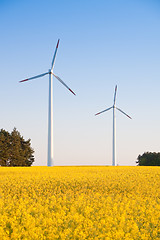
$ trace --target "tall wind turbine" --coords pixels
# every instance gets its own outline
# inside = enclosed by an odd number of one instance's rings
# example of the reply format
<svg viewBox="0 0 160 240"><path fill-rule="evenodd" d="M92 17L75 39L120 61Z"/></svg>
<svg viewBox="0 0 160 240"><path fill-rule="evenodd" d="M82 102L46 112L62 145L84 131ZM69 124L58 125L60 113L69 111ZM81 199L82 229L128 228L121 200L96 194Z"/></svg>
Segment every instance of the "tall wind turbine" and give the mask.
<svg viewBox="0 0 160 240"><path fill-rule="evenodd" d="M53 73L54 63L55 65L55 60L59 43L59 38L58 40L51 65L51 69L48 70L48 72L32 77L24 80L19 81L22 82L23 82L31 80L42 77L46 75L49 75L49 102L48 119L48 160L47 164L48 166L52 166L54 165L53 160L53 76L65 86L69 91L75 95L76 95L59 77Z"/></svg>
<svg viewBox="0 0 160 240"><path fill-rule="evenodd" d="M116 96L117 90L117 86L116 84L115 90L113 103L113 107L112 105L111 107L104 110L100 112L99 112L96 114L94 115L98 115L111 109L113 109L113 151L112 162L112 166L116 166L117 165L116 160L116 118L115 109L117 109L118 110L129 118L132 119L132 118L120 109L116 107Z"/></svg>

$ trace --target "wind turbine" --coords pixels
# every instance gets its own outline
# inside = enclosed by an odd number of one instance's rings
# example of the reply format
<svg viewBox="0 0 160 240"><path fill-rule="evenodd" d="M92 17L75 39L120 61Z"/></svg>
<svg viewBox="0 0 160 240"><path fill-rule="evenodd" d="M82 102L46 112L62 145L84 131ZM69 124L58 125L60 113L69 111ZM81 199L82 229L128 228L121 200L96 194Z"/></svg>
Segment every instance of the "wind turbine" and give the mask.
<svg viewBox="0 0 160 240"><path fill-rule="evenodd" d="M113 151L112 162L112 166L116 166L116 118L115 109L117 109L118 110L129 118L132 119L132 118L120 109L116 107L116 96L117 90L117 86L116 84L114 96L113 106L111 106L111 107L104 110L100 112L99 112L96 114L94 115L98 115L109 110L113 108Z"/></svg>
<svg viewBox="0 0 160 240"><path fill-rule="evenodd" d="M53 166L53 76L65 86L69 91L75 95L76 95L59 77L53 73L54 63L55 65L55 60L59 43L59 38L58 40L51 65L51 69L48 70L48 72L44 73L41 74L24 80L19 81L19 82L23 82L35 79L42 77L46 75L49 75L49 101L48 118L48 159L47 166Z"/></svg>

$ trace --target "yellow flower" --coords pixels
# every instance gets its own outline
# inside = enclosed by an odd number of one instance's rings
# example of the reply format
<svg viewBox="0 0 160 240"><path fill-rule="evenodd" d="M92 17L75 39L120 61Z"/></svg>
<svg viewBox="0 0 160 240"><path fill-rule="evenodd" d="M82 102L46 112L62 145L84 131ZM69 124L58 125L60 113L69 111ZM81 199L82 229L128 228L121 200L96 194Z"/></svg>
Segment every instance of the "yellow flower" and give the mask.
<svg viewBox="0 0 160 240"><path fill-rule="evenodd" d="M160 239L160 233L159 229L160 221L160 167L54 167L50 168L46 167L14 168L1 168L0 169L0 239L5 240L18 240L22 239L33 240L75 239L116 240L122 239L127 240L147 239L145 240L156 239Z"/></svg>

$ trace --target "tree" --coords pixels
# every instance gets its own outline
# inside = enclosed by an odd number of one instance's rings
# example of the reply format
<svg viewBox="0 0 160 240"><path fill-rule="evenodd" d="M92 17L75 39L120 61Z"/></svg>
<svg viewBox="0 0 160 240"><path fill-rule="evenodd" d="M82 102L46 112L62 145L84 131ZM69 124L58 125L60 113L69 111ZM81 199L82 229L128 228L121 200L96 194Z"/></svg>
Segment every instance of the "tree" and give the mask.
<svg viewBox="0 0 160 240"><path fill-rule="evenodd" d="M0 130L0 166L31 166L34 161L34 157L33 155L34 151L31 147L31 141L29 138L26 142L24 139L16 129L15 127L11 133L10 133L7 131L6 131L3 129Z"/></svg>
<svg viewBox="0 0 160 240"><path fill-rule="evenodd" d="M142 155L139 155L136 162L139 166L160 166L160 152L156 153L156 152L151 153L153 152L146 152Z"/></svg>

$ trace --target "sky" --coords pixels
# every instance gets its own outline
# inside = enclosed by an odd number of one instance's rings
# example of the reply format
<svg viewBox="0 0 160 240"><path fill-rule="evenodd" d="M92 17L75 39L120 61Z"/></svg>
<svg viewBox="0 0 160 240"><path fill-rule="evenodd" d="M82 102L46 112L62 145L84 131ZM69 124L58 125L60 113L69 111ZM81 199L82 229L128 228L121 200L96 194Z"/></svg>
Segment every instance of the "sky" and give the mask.
<svg viewBox="0 0 160 240"><path fill-rule="evenodd" d="M53 101L54 107L54 166L75 165L112 165L112 110L97 116L95 114L113 105L114 87L117 83L117 106L132 117L132 121L117 110L116 114L117 146L117 165L136 165L137 157L147 151L160 152L160 143L159 139L160 133L160 113L159 108L160 96L159 92L160 86L160 2L156 0L85 0L78 1L66 0L56 1L52 0L13 0L0 0L0 30L1 34L0 41L0 104L1 108L0 127L11 132L15 126L26 140L30 137L32 146L35 151L35 166L47 166L48 106L48 76L32 81L19 84L19 81L45 72L50 68L57 40L61 40L58 48L54 71L77 95L73 95L54 78L54 97Z"/></svg>

